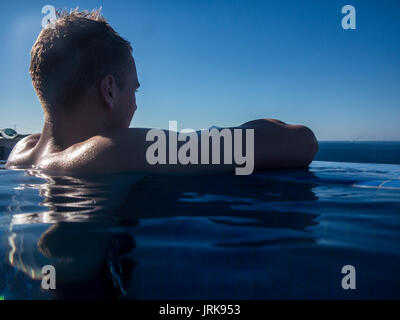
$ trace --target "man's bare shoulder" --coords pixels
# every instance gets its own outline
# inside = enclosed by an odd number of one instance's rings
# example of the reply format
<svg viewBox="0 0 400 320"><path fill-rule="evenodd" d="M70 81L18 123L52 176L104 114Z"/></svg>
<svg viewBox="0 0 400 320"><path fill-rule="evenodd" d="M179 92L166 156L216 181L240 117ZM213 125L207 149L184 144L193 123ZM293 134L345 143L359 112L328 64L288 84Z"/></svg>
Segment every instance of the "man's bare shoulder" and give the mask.
<svg viewBox="0 0 400 320"><path fill-rule="evenodd" d="M18 152L22 152L30 150L34 147L35 147L41 136L40 132L36 134L32 134L30 135L25 137L19 141L18 142L15 146L13 150L13 151Z"/></svg>
<svg viewBox="0 0 400 320"><path fill-rule="evenodd" d="M19 141L12 151L6 163L6 168L31 168L33 167L49 171L64 172L89 173L99 173L120 171L129 168L135 167L135 160L138 154L142 154L141 150L144 150L144 143L147 129L122 129L108 132L102 135L94 136L84 141L75 144L64 150L49 152L46 147L35 148L40 140L41 134L37 134L31 135ZM43 141L44 146L50 141Z"/></svg>
<svg viewBox="0 0 400 320"><path fill-rule="evenodd" d="M8 158L6 163L6 167L21 166L28 165L31 161L31 154L33 149L37 144L42 134L38 133L37 134L33 134L23 138L15 145Z"/></svg>
<svg viewBox="0 0 400 320"><path fill-rule="evenodd" d="M94 136L82 142L76 144L58 153L51 155L42 157L38 167L51 171L61 171L79 173L101 173L118 172L130 170L137 168L139 171L143 166L143 160L141 155L145 153L144 144L147 129L121 129L119 130L111 131L101 135Z"/></svg>

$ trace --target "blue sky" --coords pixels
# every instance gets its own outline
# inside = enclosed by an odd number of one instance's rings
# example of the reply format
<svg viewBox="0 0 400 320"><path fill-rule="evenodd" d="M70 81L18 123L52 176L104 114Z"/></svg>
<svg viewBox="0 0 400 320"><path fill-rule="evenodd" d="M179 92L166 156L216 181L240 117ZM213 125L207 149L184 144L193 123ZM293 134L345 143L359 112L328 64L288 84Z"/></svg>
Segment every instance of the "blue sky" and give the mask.
<svg viewBox="0 0 400 320"><path fill-rule="evenodd" d="M233 126L256 118L276 118L289 123L304 124L313 129L319 140L400 140L400 1L394 0L375 1L297 0L286 1L226 0L209 0L47 1L12 1L2 4L0 11L1 22L0 83L2 97L0 109L0 128L17 126L19 132L41 132L43 117L40 105L33 90L28 73L30 49L41 29L42 7L49 4L59 8L69 9L77 6L82 9L103 8L103 14L117 31L132 43L141 87L137 95L138 109L131 126L167 128L169 120L178 120L178 128L205 128L212 125ZM341 26L341 7L350 3L356 8L357 30L343 30Z"/></svg>

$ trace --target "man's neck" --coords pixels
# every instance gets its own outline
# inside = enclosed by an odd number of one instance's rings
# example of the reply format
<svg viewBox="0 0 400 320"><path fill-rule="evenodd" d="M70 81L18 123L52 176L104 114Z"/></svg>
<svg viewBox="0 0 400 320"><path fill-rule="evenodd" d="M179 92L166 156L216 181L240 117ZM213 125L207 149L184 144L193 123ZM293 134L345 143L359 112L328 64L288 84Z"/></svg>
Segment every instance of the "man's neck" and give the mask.
<svg viewBox="0 0 400 320"><path fill-rule="evenodd" d="M47 144L49 148L55 151L59 151L64 150L71 146L84 141L94 136L99 135L105 132L105 127L98 121L88 121L84 118L76 117L62 117L57 119L51 118L46 119L43 129L41 140Z"/></svg>

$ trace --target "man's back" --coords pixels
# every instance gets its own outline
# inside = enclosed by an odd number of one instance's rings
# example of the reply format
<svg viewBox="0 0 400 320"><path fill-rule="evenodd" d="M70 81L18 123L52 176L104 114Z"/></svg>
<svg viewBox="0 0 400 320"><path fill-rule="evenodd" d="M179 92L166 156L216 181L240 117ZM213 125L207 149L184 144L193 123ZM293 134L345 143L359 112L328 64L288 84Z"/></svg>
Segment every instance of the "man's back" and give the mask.
<svg viewBox="0 0 400 320"><path fill-rule="evenodd" d="M94 136L88 139L70 146L64 149L61 149L53 144L51 137L44 137L40 134L34 134L19 141L12 151L6 163L6 168L33 168L56 172L85 173L100 173L105 172L118 171L118 160L122 155L115 154L115 150L112 150L114 142L112 137L98 136Z"/></svg>

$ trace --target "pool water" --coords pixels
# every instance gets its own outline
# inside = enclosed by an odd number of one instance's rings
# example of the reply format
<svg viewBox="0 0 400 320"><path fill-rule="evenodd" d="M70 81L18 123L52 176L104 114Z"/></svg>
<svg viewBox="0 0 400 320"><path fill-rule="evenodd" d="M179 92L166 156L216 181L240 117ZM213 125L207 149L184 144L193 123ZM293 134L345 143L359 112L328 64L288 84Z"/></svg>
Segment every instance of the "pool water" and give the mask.
<svg viewBox="0 0 400 320"><path fill-rule="evenodd" d="M308 170L282 170L258 173L248 176L196 176L125 174L79 177L51 176L35 171L13 171L0 169L0 295L7 299L108 298L133 299L319 299L400 298L400 165L368 164L314 161ZM46 290L41 287L42 269L46 265L53 265L56 271L56 290ZM345 264L354 266L356 289L343 290L341 269Z"/></svg>

